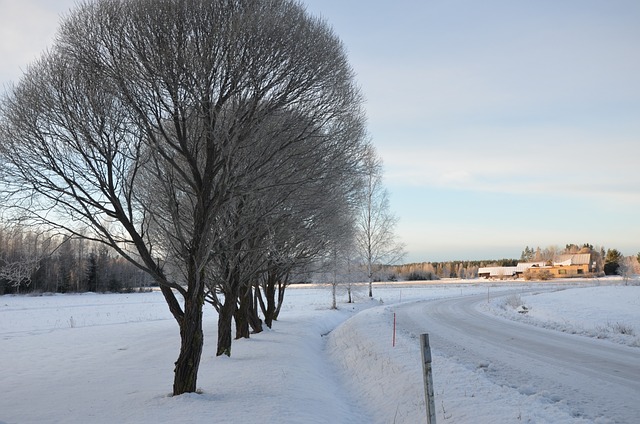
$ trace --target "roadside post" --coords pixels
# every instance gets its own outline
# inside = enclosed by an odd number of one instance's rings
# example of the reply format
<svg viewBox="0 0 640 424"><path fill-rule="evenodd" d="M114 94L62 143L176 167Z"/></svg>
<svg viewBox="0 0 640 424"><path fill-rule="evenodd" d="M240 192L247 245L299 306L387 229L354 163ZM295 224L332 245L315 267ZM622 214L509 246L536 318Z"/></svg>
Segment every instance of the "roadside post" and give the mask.
<svg viewBox="0 0 640 424"><path fill-rule="evenodd" d="M421 334L420 337L423 367L424 385L426 406L427 424L436 424L435 410L434 391L432 377L432 370L431 363L432 361L428 334Z"/></svg>
<svg viewBox="0 0 640 424"><path fill-rule="evenodd" d="M393 318L393 332L392 343L392 347L395 347L396 337L396 314L394 311Z"/></svg>

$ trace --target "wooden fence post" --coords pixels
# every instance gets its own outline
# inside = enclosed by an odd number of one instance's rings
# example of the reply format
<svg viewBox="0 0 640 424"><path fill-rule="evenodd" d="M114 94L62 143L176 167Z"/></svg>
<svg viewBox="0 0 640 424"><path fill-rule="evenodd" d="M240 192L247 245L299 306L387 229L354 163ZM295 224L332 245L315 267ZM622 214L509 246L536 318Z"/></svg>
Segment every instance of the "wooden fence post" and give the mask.
<svg viewBox="0 0 640 424"><path fill-rule="evenodd" d="M392 347L395 347L396 337L396 314L394 311L393 318L393 334L392 343Z"/></svg>
<svg viewBox="0 0 640 424"><path fill-rule="evenodd" d="M423 367L424 383L426 407L427 419L427 424L436 424L436 418L433 383L432 378L432 372L431 363L432 361L428 334L421 334L420 336Z"/></svg>

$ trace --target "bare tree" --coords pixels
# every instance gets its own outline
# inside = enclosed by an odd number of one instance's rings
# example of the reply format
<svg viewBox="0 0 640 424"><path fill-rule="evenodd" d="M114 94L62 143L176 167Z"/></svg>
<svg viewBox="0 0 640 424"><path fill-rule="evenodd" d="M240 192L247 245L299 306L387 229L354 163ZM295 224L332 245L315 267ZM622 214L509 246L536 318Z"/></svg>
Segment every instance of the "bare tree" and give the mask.
<svg viewBox="0 0 640 424"><path fill-rule="evenodd" d="M4 201L18 217L108 245L156 280L180 329L181 347L175 366L173 394L196 391L196 381L203 345L202 314L208 265L215 250L214 225L222 210L239 194L250 190L265 166L274 164L255 155L256 131L266 135L262 123L270 117L285 113L303 118L308 128L289 144L312 137L330 158L346 139L363 130L361 100L340 42L323 21L309 17L298 2L290 0L251 1L247 0L104 0L80 4L63 22L53 48L34 63L2 102L1 123ZM308 178L320 180L322 176L315 173Z"/></svg>
<svg viewBox="0 0 640 424"><path fill-rule="evenodd" d="M314 270L319 259L323 256L335 237L344 237L344 234L337 234L333 225L335 218L350 207L339 197L343 190L333 189L324 195L314 190L306 193L307 201L296 202L295 207L284 207L283 213L273 227L274 231L270 236L267 254L267 268L260 278L260 290L256 290L256 296L264 316L266 325L271 327L274 320L278 318L283 302L286 289L291 281L309 281L309 274ZM334 179L334 184L339 180Z"/></svg>
<svg viewBox="0 0 640 424"><path fill-rule="evenodd" d="M218 339L216 355L231 355L232 333L232 322L235 317L236 324L236 338L249 337L249 325L248 316L252 298L249 293L252 281L256 281L264 261L260 245L268 230L261 221L260 217L251 213L251 204L243 197L238 197L228 207L225 214L221 214L216 229L216 236L217 244L212 247L216 252L208 266L207 271L210 276L208 283L209 295L207 299L218 310ZM217 293L221 293L224 297L223 301L219 300Z"/></svg>
<svg viewBox="0 0 640 424"><path fill-rule="evenodd" d="M373 297L372 286L376 266L383 264L390 264L400 260L404 254L404 246L397 241L397 236L394 231L397 223L397 217L390 211L388 194L382 183L382 163L371 145L366 155L364 162L364 170L365 176L361 195L359 216L357 221L356 248L364 262L369 286L369 297Z"/></svg>
<svg viewBox="0 0 640 424"><path fill-rule="evenodd" d="M349 269L354 243L354 237L356 229L355 222L357 218L356 214L355 203L350 207L342 207L339 211L335 211L330 222L331 228L325 254L323 268L331 287L332 299L331 309L337 309L337 301L336 296L339 287L344 285L350 280Z"/></svg>
<svg viewBox="0 0 640 424"><path fill-rule="evenodd" d="M637 264L636 259L632 256L623 256L619 262L619 266L617 270L617 274L621 275L623 279L625 285L628 285L630 280L632 279L635 274L635 265Z"/></svg>
<svg viewBox="0 0 640 424"><path fill-rule="evenodd" d="M28 257L13 261L10 261L0 258L0 280L6 280L19 292L20 287L24 286L28 287L31 283L32 274L40 267L40 258L34 257L28 258Z"/></svg>
<svg viewBox="0 0 640 424"><path fill-rule="evenodd" d="M272 323L282 302L289 274L294 268L323 252L330 240L346 238L352 230L352 220L339 232L336 225L336 217L352 214L352 201L360 174L360 162L365 148L359 127L353 132L346 132L338 150L318 144L318 137L300 137L308 126L300 123L302 118L292 115L290 120L279 117L277 125L284 125L282 130L274 133L274 122L268 123L271 136L255 156L269 158L270 164L261 165L266 171L253 180L250 191L246 191L236 197L236 202L230 202L227 212L216 226L218 245L210 267L217 290L210 286L211 294L219 290L224 296L224 303L219 303L218 354L230 354L231 340L231 315L236 318L236 338L249 337L249 326L260 328L256 318L255 297L262 308L268 327ZM265 291L266 305L261 293L253 294L260 280ZM275 301L275 285L278 286L278 305ZM291 138L298 139L295 145L290 145Z"/></svg>
<svg viewBox="0 0 640 424"><path fill-rule="evenodd" d="M60 242L55 241L57 236L20 225L9 225L3 224L0 228L0 281L7 283L19 294L21 286L28 290L32 284L35 275L45 261L53 256L59 249L68 247L67 239Z"/></svg>

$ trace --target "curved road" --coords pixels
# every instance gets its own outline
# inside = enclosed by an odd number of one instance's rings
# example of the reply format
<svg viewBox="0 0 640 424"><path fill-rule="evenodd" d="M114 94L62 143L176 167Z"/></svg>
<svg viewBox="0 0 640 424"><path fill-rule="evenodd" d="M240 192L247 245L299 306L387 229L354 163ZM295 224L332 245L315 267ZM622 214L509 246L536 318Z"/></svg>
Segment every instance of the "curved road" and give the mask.
<svg viewBox="0 0 640 424"><path fill-rule="evenodd" d="M395 309L398 318L399 328L414 334L429 333L431 348L439 353L456 358L462 362L486 368L488 377L496 383L516 389L525 394L543 394L552 402L563 402L567 404L575 416L593 420L600 418L605 422L620 423L640 423L640 349L595 339L558 332L504 319L480 312L475 306L486 300L486 295L482 295L398 305Z"/></svg>

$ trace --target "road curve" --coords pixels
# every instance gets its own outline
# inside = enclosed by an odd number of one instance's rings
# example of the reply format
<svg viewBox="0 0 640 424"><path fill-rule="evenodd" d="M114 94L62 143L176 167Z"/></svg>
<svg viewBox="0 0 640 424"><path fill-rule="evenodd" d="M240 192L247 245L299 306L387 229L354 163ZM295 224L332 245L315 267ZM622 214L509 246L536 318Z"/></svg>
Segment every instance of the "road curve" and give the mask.
<svg viewBox="0 0 640 424"><path fill-rule="evenodd" d="M452 357L462 362L486 369L488 377L498 384L514 388L525 394L542 394L552 402L565 402L576 417L613 423L640 423L640 349L615 344L606 341L549 330L498 317L479 311L477 305L486 300L486 295L481 295L397 305L395 309L399 329L416 335L428 332L433 352Z"/></svg>

